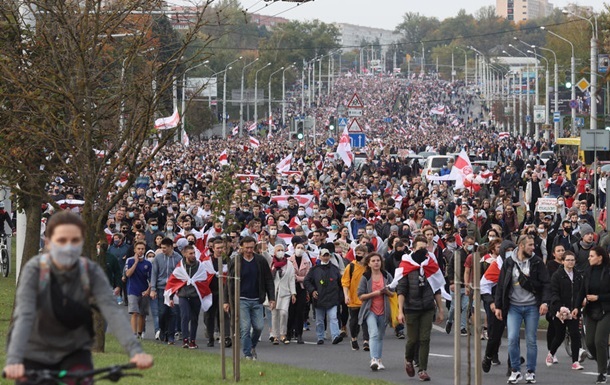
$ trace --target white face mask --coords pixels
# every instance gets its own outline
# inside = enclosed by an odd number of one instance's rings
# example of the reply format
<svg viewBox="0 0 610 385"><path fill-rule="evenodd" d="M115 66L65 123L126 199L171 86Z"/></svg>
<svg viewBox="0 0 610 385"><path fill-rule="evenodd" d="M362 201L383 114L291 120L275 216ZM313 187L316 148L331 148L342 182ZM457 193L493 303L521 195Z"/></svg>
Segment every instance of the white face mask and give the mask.
<svg viewBox="0 0 610 385"><path fill-rule="evenodd" d="M286 222L282 220L278 222L279 225L283 227L284 226L286 225Z"/></svg>
<svg viewBox="0 0 610 385"><path fill-rule="evenodd" d="M373 235L373 230L366 230L367 235Z"/></svg>
<svg viewBox="0 0 610 385"><path fill-rule="evenodd" d="M277 230L273 229L275 230L269 230L269 235L272 236L276 236L277 234Z"/></svg>
<svg viewBox="0 0 610 385"><path fill-rule="evenodd" d="M304 250L302 249L295 249L294 254L298 257L302 257L304 253Z"/></svg>
<svg viewBox="0 0 610 385"><path fill-rule="evenodd" d="M467 251L472 251L474 247L473 245L468 245L466 248Z"/></svg>
<svg viewBox="0 0 610 385"><path fill-rule="evenodd" d="M496 239L496 237L494 236L490 236L488 237L489 241L492 241Z"/></svg>
<svg viewBox="0 0 610 385"><path fill-rule="evenodd" d="M541 229L539 228L537 229L538 233L544 233L545 229Z"/></svg>
<svg viewBox="0 0 610 385"><path fill-rule="evenodd" d="M277 253L276 251L276 256L278 259L282 259L284 258L285 252L283 251L278 251Z"/></svg>
<svg viewBox="0 0 610 385"><path fill-rule="evenodd" d="M443 226L443 222L439 222L441 221L437 222L436 223L438 228L441 228Z"/></svg>
<svg viewBox="0 0 610 385"><path fill-rule="evenodd" d="M79 257L82 255L83 243L76 245L69 244L61 246L51 242L49 246L49 253L51 257L56 263L62 267L67 268L71 267L77 262Z"/></svg>
<svg viewBox="0 0 610 385"><path fill-rule="evenodd" d="M298 216L301 217L305 216L305 211L303 211L299 210L298 212Z"/></svg>

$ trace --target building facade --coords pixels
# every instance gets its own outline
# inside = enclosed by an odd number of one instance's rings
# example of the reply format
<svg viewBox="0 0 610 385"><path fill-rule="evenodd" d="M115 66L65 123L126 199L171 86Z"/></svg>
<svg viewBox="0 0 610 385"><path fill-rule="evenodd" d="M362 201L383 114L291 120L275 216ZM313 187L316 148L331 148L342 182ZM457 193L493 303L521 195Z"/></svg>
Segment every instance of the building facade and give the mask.
<svg viewBox="0 0 610 385"><path fill-rule="evenodd" d="M549 3L548 0L496 0L496 14L501 17L511 21L517 22L542 18L550 15L553 9L553 4Z"/></svg>

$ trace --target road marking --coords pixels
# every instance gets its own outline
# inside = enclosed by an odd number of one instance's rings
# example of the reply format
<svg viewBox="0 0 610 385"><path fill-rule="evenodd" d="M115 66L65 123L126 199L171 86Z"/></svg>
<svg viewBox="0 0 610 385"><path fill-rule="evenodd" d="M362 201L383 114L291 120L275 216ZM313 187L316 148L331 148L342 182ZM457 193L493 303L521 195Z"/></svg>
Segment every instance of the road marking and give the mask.
<svg viewBox="0 0 610 385"><path fill-rule="evenodd" d="M429 356L432 356L444 358L453 358L453 356L451 355L439 354L429 353Z"/></svg>
<svg viewBox="0 0 610 385"><path fill-rule="evenodd" d="M599 374L596 372L581 372L581 374L583 374L596 376Z"/></svg>

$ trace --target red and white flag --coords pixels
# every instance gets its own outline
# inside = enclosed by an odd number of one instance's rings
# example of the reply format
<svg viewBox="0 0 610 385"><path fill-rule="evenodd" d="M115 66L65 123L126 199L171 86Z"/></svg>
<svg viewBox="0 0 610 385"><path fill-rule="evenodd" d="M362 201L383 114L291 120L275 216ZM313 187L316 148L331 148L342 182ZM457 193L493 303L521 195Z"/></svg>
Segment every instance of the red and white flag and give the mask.
<svg viewBox="0 0 610 385"><path fill-rule="evenodd" d="M285 172L290 170L291 164L293 157L292 153L290 153L290 154L280 161L276 166L277 172Z"/></svg>
<svg viewBox="0 0 610 385"><path fill-rule="evenodd" d="M183 146L188 147L189 147L190 143L189 137L188 136L186 132L186 131L183 130L182 135L181 141Z"/></svg>
<svg viewBox="0 0 610 385"><path fill-rule="evenodd" d="M206 267L203 263L199 263L198 269L191 278L180 261L168 279L164 291L164 303L169 306L170 300L170 296L174 294L173 298L174 304L179 304L179 299L177 295L175 295L179 289L185 286L190 285L194 287L200 299L203 310L206 311L212 306L212 293L209 285L214 275L207 272Z"/></svg>
<svg viewBox="0 0 610 385"><path fill-rule="evenodd" d="M462 150L458 156L452 169L449 175L456 180L456 189L461 189L465 187L465 180L469 178L473 175L473 171L471 163L469 159L468 155L465 150Z"/></svg>
<svg viewBox="0 0 610 385"><path fill-rule="evenodd" d="M510 135L509 132L499 132L499 140L508 139L509 139Z"/></svg>
<svg viewBox="0 0 610 385"><path fill-rule="evenodd" d="M348 168L350 167L354 159L354 156L351 149L350 140L347 128L346 126L340 139L339 144L336 151L343 161Z"/></svg>
<svg viewBox="0 0 610 385"><path fill-rule="evenodd" d="M444 115L446 111L446 109L444 105L437 105L430 110L430 114L433 115Z"/></svg>
<svg viewBox="0 0 610 385"><path fill-rule="evenodd" d="M227 152L225 149L220 155L218 160L219 160L220 165L223 166L228 165L228 157Z"/></svg>
<svg viewBox="0 0 610 385"><path fill-rule="evenodd" d="M395 288L400 280L400 279L414 271L419 270L420 275L424 275L431 286L433 293L439 290L444 291L445 280L437 262L432 253L428 252L425 260L420 264L414 261L410 253L403 255L402 260L399 265L399 266L395 271L395 275L390 287Z"/></svg>
<svg viewBox="0 0 610 385"><path fill-rule="evenodd" d="M251 132L257 129L257 122L253 122L250 126L249 125L247 129L249 133L250 132Z"/></svg>
<svg viewBox="0 0 610 385"><path fill-rule="evenodd" d="M232 136L237 136L239 133L239 126L235 126L234 128L233 126L232 132Z"/></svg>
<svg viewBox="0 0 610 385"><path fill-rule="evenodd" d="M159 130L163 130L170 129L177 127L180 122L180 117L177 109L175 109L172 115L168 117L159 118L155 120L155 129Z"/></svg>
<svg viewBox="0 0 610 385"><path fill-rule="evenodd" d="M253 183L254 180L260 177L258 176L260 175L252 174L235 174L235 177L239 179L241 183Z"/></svg>
<svg viewBox="0 0 610 385"><path fill-rule="evenodd" d="M272 196L270 200L277 202L279 208L284 208L288 207L288 197L294 197L297 201L299 206L302 206L306 208L313 202L314 195L302 195L296 194L298 195L280 195Z"/></svg>
<svg viewBox="0 0 610 385"><path fill-rule="evenodd" d="M258 148L260 145L260 141L254 137L253 136L249 136L249 142L251 147L254 148Z"/></svg>
<svg viewBox="0 0 610 385"><path fill-rule="evenodd" d="M499 279L500 273L503 263L502 257L498 256L490 265L481 278L480 283L481 294L491 294L493 288L497 283Z"/></svg>

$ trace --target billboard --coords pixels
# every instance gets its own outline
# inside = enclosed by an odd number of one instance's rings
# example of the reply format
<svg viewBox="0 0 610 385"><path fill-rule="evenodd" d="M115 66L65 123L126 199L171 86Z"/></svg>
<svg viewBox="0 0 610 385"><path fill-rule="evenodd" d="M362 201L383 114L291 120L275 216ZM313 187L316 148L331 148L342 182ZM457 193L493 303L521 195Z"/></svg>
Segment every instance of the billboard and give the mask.
<svg viewBox="0 0 610 385"><path fill-rule="evenodd" d="M203 77L188 77L186 80L186 94L195 98L217 98L217 78Z"/></svg>

